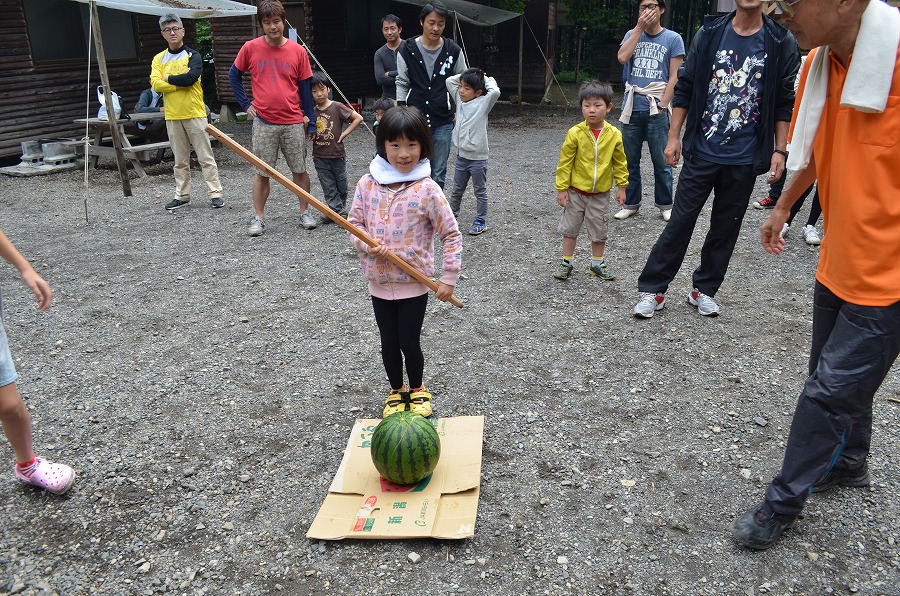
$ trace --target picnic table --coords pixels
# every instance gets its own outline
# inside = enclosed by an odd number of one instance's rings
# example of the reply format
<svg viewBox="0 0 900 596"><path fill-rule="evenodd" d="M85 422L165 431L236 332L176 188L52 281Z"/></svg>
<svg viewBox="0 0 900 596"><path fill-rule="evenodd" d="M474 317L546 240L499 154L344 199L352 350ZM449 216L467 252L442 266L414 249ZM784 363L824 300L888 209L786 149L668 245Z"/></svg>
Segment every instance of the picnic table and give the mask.
<svg viewBox="0 0 900 596"><path fill-rule="evenodd" d="M169 140L136 145L132 145L130 139L135 137L134 132L137 123L150 124L164 119L164 112L138 113L129 114L129 119L117 119L117 124L120 131L123 145L122 149L126 160L130 161L137 174L142 178L147 175L142 166L140 161L149 159L148 153L156 150L158 159L162 159L162 153L171 146ZM74 120L75 124L89 127L91 142L87 147L88 154L92 159L91 167L96 167L99 157L115 157L115 148L109 145L103 145L104 138L109 138L110 125L108 120L97 118L80 118Z"/></svg>

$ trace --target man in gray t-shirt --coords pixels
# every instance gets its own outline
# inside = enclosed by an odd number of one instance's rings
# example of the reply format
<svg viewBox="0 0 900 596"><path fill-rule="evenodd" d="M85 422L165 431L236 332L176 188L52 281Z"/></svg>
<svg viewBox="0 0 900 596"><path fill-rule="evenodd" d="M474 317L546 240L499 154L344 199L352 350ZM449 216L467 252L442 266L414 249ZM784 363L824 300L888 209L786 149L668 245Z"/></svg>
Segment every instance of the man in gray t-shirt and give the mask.
<svg viewBox="0 0 900 596"><path fill-rule="evenodd" d="M639 0L639 18L634 28L626 33L617 55L618 59L624 66L623 78L626 86L626 93L621 117L624 148L629 169L629 185L626 190L626 201L623 207L614 217L623 220L637 213L642 201L642 186L640 164L643 142L647 142L655 174L655 202L664 220L669 221L673 204L673 174L664 156L669 126L669 103L673 96L679 68L685 58L685 47L680 34L662 27L660 20L665 10L665 0Z"/></svg>
<svg viewBox="0 0 900 596"><path fill-rule="evenodd" d="M387 43L377 50L374 56L374 74L377 82L383 89L382 97L394 100L396 95L396 86L397 68L396 53L403 40L400 36L402 32L402 22L400 18L392 14L388 14L381 20L382 31Z"/></svg>

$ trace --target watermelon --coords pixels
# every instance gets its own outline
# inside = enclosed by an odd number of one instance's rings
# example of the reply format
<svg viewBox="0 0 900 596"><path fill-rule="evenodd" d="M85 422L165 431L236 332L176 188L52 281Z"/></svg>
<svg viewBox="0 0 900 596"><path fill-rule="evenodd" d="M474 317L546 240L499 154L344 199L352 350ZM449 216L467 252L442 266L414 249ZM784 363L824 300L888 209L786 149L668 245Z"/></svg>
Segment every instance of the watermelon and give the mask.
<svg viewBox="0 0 900 596"><path fill-rule="evenodd" d="M421 415L410 412L397 412L387 417L378 424L371 438L371 457L376 468L383 477L393 483L404 485L416 484L432 473L438 462L440 454L440 439L432 423Z"/></svg>

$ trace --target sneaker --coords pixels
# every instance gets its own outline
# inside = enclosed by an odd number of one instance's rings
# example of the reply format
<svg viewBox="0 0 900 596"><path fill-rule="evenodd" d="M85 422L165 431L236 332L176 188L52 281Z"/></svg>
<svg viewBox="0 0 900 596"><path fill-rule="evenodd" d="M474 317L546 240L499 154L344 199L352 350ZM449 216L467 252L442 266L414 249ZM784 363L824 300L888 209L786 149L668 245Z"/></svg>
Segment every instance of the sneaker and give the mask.
<svg viewBox="0 0 900 596"><path fill-rule="evenodd" d="M708 316L717 316L719 313L719 305L715 302L713 298L700 292L695 288L688 295L688 303L698 308L699 315Z"/></svg>
<svg viewBox="0 0 900 596"><path fill-rule="evenodd" d="M333 220L325 214L321 214L319 218L319 225L325 225L333 223ZM302 222L302 217L301 220Z"/></svg>
<svg viewBox="0 0 900 596"><path fill-rule="evenodd" d="M785 223L782 228L780 235L783 239L787 238L790 227L789 224Z"/></svg>
<svg viewBox="0 0 900 596"><path fill-rule="evenodd" d="M552 274L556 279L565 280L569 278L571 274L574 266L564 260L560 264L556 271Z"/></svg>
<svg viewBox="0 0 900 596"><path fill-rule="evenodd" d="M265 224L262 218L255 215L248 229L248 236L259 236L263 234L265 228Z"/></svg>
<svg viewBox="0 0 900 596"><path fill-rule="evenodd" d="M54 494L61 495L65 493L72 487L76 475L74 470L69 465L51 462L37 456L35 463L23 471L18 465L14 465L16 478L27 484L39 487Z"/></svg>
<svg viewBox="0 0 900 596"><path fill-rule="evenodd" d="M763 550L772 546L785 530L789 529L798 517L774 513L768 503L764 501L735 519L730 526L730 531L741 544L749 549Z"/></svg>
<svg viewBox="0 0 900 596"><path fill-rule="evenodd" d="M592 264L588 271L593 276L598 277L604 280L614 280L616 277L609 268L603 260L599 264Z"/></svg>
<svg viewBox="0 0 900 596"><path fill-rule="evenodd" d="M753 207L757 209L773 209L776 203L778 201L767 196L761 200L753 202Z"/></svg>
<svg viewBox="0 0 900 596"><path fill-rule="evenodd" d="M655 311L661 310L665 306L666 298L664 293L657 293L641 292L639 300L633 308L633 316L648 319L653 317Z"/></svg>
<svg viewBox="0 0 900 596"><path fill-rule="evenodd" d="M224 200L220 197L215 197L211 199L211 206L214 208L221 208L225 206L225 204Z"/></svg>
<svg viewBox="0 0 900 596"><path fill-rule="evenodd" d="M480 218L476 218L473 222L472 227L468 231L468 235L479 235L486 231L486 221Z"/></svg>
<svg viewBox="0 0 900 596"><path fill-rule="evenodd" d="M812 490L813 493L824 493L838 486L852 487L856 488L867 487L870 483L870 478L866 461L864 461L861 465L854 468L841 468L836 466L827 474L813 485Z"/></svg>
<svg viewBox="0 0 900 596"><path fill-rule="evenodd" d="M165 205L165 209L171 211L176 210L186 205L188 205L189 201L183 201L175 198Z"/></svg>
<svg viewBox="0 0 900 596"><path fill-rule="evenodd" d="M309 230L315 229L317 226L316 218L311 214L309 209L308 209L302 213L300 217L300 224L304 229Z"/></svg>
<svg viewBox="0 0 900 596"><path fill-rule="evenodd" d="M623 208L614 215L614 218L620 220L624 220L632 216L637 214L639 209L637 208Z"/></svg>
<svg viewBox="0 0 900 596"><path fill-rule="evenodd" d="M803 237L806 243L810 245L821 245L821 238L817 230L814 226L810 225L805 225L803 232Z"/></svg>
<svg viewBox="0 0 900 596"><path fill-rule="evenodd" d="M345 210L341 210L339 213L340 217L341 217L346 220L348 217L348 212L345 208Z"/></svg>
<svg viewBox="0 0 900 596"><path fill-rule="evenodd" d="M419 389L412 391L409 396L409 408L411 412L419 414L427 418L432 415L432 394L423 386Z"/></svg>
<svg viewBox="0 0 900 596"><path fill-rule="evenodd" d="M670 208L668 209L660 209L661 216L663 220L667 222L669 221L671 217L672 209Z"/></svg>
<svg viewBox="0 0 900 596"><path fill-rule="evenodd" d="M410 410L410 394L405 385L399 390L392 390L386 399L383 414L383 418L386 418L392 414Z"/></svg>

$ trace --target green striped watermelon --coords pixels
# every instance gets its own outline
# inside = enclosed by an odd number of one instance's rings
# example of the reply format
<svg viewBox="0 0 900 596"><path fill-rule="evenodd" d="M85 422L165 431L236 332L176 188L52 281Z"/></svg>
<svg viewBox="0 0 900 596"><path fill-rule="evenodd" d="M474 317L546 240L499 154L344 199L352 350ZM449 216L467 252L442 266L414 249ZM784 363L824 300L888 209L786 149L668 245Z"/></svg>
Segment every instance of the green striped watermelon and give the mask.
<svg viewBox="0 0 900 596"><path fill-rule="evenodd" d="M440 440L435 428L429 420L418 414L410 412L397 412L387 417L378 424L371 438L371 454L374 465L380 474L392 483L404 485L416 484L428 476L436 468L440 455Z"/></svg>

